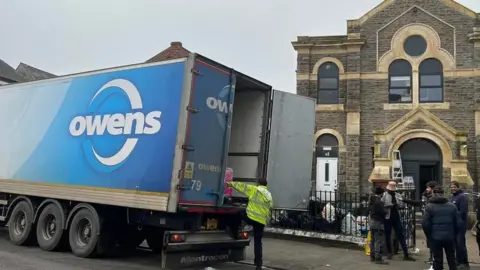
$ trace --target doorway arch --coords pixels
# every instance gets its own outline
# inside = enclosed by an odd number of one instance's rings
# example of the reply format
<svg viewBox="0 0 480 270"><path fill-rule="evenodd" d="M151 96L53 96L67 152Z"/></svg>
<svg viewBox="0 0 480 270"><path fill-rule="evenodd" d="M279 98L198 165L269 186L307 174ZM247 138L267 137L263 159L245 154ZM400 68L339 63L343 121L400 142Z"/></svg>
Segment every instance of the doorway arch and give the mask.
<svg viewBox="0 0 480 270"><path fill-rule="evenodd" d="M317 138L315 151L316 169L315 183L316 197L324 201L327 200L335 200L335 193L337 189L338 168L339 148L339 138L333 134L328 133L324 133Z"/></svg>
<svg viewBox="0 0 480 270"><path fill-rule="evenodd" d="M416 186L416 197L419 199L424 190L427 183L431 181L434 181L440 184L442 183L443 169L443 156L441 148L432 140L425 138L412 138L402 143L398 149L400 152L402 160L403 176L409 176L413 178Z"/></svg>

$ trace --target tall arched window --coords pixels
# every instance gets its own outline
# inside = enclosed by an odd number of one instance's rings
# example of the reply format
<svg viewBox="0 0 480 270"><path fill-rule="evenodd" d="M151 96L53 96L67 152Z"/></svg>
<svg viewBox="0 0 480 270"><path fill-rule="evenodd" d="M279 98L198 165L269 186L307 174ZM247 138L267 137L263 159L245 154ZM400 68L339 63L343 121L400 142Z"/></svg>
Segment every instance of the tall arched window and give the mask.
<svg viewBox="0 0 480 270"><path fill-rule="evenodd" d="M411 84L412 78L412 68L411 64L407 61L403 59L399 59L392 62L389 67L389 103L408 103L412 102Z"/></svg>
<svg viewBox="0 0 480 270"><path fill-rule="evenodd" d="M420 78L419 83L420 86L419 91L419 102L423 103L434 102L443 102L443 67L442 63L438 59L430 58L425 60L420 64L419 71Z"/></svg>
<svg viewBox="0 0 480 270"><path fill-rule="evenodd" d="M326 62L321 65L318 70L318 75L317 104L338 104L339 100L339 69L337 65L332 62Z"/></svg>

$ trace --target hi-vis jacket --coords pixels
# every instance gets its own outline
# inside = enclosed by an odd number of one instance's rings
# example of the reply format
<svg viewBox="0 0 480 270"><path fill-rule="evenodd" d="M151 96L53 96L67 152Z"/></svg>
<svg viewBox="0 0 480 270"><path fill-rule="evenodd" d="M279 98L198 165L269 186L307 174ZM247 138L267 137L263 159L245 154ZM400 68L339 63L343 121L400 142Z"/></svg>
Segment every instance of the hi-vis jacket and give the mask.
<svg viewBox="0 0 480 270"><path fill-rule="evenodd" d="M249 201L246 211L248 217L252 220L262 224L265 226L270 219L270 211L273 206L273 200L271 194L265 186L258 186L247 184L240 182L228 182L226 185L232 187L239 192L244 194L248 197Z"/></svg>

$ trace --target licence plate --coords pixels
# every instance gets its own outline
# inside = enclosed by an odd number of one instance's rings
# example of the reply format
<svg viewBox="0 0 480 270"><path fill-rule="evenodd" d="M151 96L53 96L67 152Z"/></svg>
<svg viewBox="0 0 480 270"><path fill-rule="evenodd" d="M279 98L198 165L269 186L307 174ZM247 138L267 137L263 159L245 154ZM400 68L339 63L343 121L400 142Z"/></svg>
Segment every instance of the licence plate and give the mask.
<svg viewBox="0 0 480 270"><path fill-rule="evenodd" d="M213 219L212 217L212 219L208 218L207 221L206 226L206 230L217 230L218 226L218 222L217 219Z"/></svg>

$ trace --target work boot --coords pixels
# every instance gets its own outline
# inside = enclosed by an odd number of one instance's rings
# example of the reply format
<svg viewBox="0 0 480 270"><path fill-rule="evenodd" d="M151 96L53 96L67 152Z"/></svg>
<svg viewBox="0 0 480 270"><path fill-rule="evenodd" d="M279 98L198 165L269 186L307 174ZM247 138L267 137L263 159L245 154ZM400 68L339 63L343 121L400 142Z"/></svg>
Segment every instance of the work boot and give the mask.
<svg viewBox="0 0 480 270"><path fill-rule="evenodd" d="M393 256L390 252L388 255L387 253L387 259L390 260L394 257Z"/></svg>
<svg viewBox="0 0 480 270"><path fill-rule="evenodd" d="M406 261L415 261L417 260L408 255L404 255L403 260Z"/></svg>
<svg viewBox="0 0 480 270"><path fill-rule="evenodd" d="M256 270L262 270L262 266L256 266Z"/></svg>

